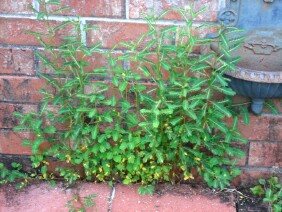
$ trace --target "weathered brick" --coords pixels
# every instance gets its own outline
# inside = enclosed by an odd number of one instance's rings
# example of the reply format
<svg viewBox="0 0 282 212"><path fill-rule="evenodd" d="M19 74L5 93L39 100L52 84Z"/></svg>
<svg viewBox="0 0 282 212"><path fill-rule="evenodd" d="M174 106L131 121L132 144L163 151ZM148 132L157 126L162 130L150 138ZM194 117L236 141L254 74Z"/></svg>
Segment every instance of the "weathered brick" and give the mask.
<svg viewBox="0 0 282 212"><path fill-rule="evenodd" d="M7 77L2 76L1 78L0 76L0 101L6 101L27 102L36 102L40 101L42 96L39 92L39 89L44 87L45 80L37 78L21 77L15 77L5 76Z"/></svg>
<svg viewBox="0 0 282 212"><path fill-rule="evenodd" d="M251 115L250 113L250 124L246 126L243 122L243 120L241 119L238 126L239 130L242 134L243 137L249 140L268 140L269 138L269 117L263 116L259 116Z"/></svg>
<svg viewBox="0 0 282 212"><path fill-rule="evenodd" d="M1 142L0 143L0 153L3 154L17 154L30 155L31 153L31 149L28 147L22 146L22 141L26 139L32 139L32 134L27 132L21 132L17 133L10 131L0 131Z"/></svg>
<svg viewBox="0 0 282 212"><path fill-rule="evenodd" d="M269 139L272 141L280 141L282 145L282 117L276 116L278 117L271 117L270 120L270 134Z"/></svg>
<svg viewBox="0 0 282 212"><path fill-rule="evenodd" d="M90 47L91 46L98 42L102 42L102 47L107 48L112 48L115 44L119 44L120 42L124 42L137 41L139 37L147 32L149 28L146 24L128 23L118 23L98 22L90 21L86 23L90 25L91 26L96 26L100 27L100 30L92 30L87 32L87 43Z"/></svg>
<svg viewBox="0 0 282 212"><path fill-rule="evenodd" d="M239 166L244 166L246 165L247 153L248 155L247 148L248 144L246 144L234 142L232 145L234 147L240 149L243 153L244 151L245 156L243 158L235 157L237 156L230 158L232 159L236 158L237 159L237 163L235 163Z"/></svg>
<svg viewBox="0 0 282 212"><path fill-rule="evenodd" d="M13 113L16 112L24 113L25 114L31 112L31 111L36 112L37 110L37 106L35 105L16 104L2 103L0 103L0 128L12 128L18 125L19 124L19 120L15 117L14 117Z"/></svg>
<svg viewBox="0 0 282 212"><path fill-rule="evenodd" d="M31 10L32 6L32 0L22 0L18 1L12 0L1 0L0 10L0 14L31 14L34 12Z"/></svg>
<svg viewBox="0 0 282 212"><path fill-rule="evenodd" d="M121 44L119 42L132 43L130 42L137 43L141 36L145 34L149 31L149 25L142 23L137 23L115 22L117 23L109 22L101 22L90 21L86 22L91 26L97 26L101 29L97 30L87 31L87 42L88 46L91 46L98 42L102 42L102 48L111 48L117 44ZM143 40L138 45L137 49L145 48L148 43L153 39L153 36L145 36ZM167 39L165 38L162 44L165 45L172 45L175 41L174 36L170 32L170 36L174 39ZM159 32L166 27L168 27L168 25L157 24L155 27L158 32ZM121 45L118 45L116 49L126 49L131 50ZM146 50L150 50L149 48Z"/></svg>
<svg viewBox="0 0 282 212"><path fill-rule="evenodd" d="M249 163L248 165L252 166L271 167L275 166L278 167L282 167L282 153L281 155L282 149L282 144L266 142L251 142L250 144L249 159Z"/></svg>
<svg viewBox="0 0 282 212"><path fill-rule="evenodd" d="M241 174L232 180L232 184L235 186L239 186L250 185L257 185L257 180L261 178L268 178L274 174L278 174L277 173L269 171L265 171L259 170L261 171L255 170L254 170L246 168L247 169L241 170ZM279 175L282 177L282 174Z"/></svg>
<svg viewBox="0 0 282 212"><path fill-rule="evenodd" d="M64 11L61 13L62 15L75 16L80 16L99 17L120 18L125 17L125 0L110 0L112 1L104 0L62 0L62 5L58 6L51 6L50 11L57 9L63 6L68 6L71 8L68 10Z"/></svg>
<svg viewBox="0 0 282 212"><path fill-rule="evenodd" d="M204 12L199 15L195 20L200 21L216 21L217 19L218 7L218 1L214 0L165 0L161 1L151 0L130 0L129 5L129 14L130 18L134 19L138 19L143 18L143 14L150 14L150 11L153 9L157 15L161 14L164 11L168 9L190 7L191 3L194 3L193 8L194 11L198 11L204 7L206 6L208 10ZM183 19L179 14L175 12L171 12L164 16L164 19L173 20L183 20Z"/></svg>
<svg viewBox="0 0 282 212"><path fill-rule="evenodd" d="M16 19L4 18L0 18L0 43L10 44L27 45L36 45L40 46L41 45L34 35L27 34L28 31L33 31L38 33L47 34L47 25L44 21L40 21L36 20L21 18L23 19L14 18ZM62 38L66 35L73 35L75 34L73 26L69 25L61 29L57 30L53 37L52 41L46 36L43 40L47 43L55 45L59 45L62 41ZM51 27L55 27L63 23L55 20L50 22Z"/></svg>
<svg viewBox="0 0 282 212"><path fill-rule="evenodd" d="M92 72L94 69L103 67L108 68L110 68L109 60L106 55L107 54L97 53L93 53L92 56L88 56L84 55L84 56L78 52L76 58L85 62L89 63L89 65L84 67L85 72ZM40 71L41 73L50 74L54 74L53 69L47 66L45 66L43 61L39 59L39 63ZM110 70L105 70L105 72L109 75L105 76L103 76L96 74L91 76L98 79L101 78L110 77L113 75L112 74ZM54 58L52 57L50 53L49 53L42 50L38 52L46 57L52 62L54 62ZM122 55L120 54L122 53L112 53L111 56L115 58L120 66L123 67L123 62L119 60L118 61L118 56ZM56 64L57 62L59 67L63 65L66 61L61 57L59 53L58 54L58 58L55 64ZM73 59L69 59L68 61L73 61ZM72 71L68 72L71 73L71 72Z"/></svg>
<svg viewBox="0 0 282 212"><path fill-rule="evenodd" d="M3 74L16 74L31 75L35 74L34 61L34 54L33 50L28 49L8 48L0 48L0 73Z"/></svg>
<svg viewBox="0 0 282 212"><path fill-rule="evenodd" d="M60 123L52 124L52 123L49 118L48 120L46 116L43 117L43 122L44 126L51 126L51 125L55 127L58 130L67 130L68 128L68 124L70 123L63 123L65 124ZM53 112L55 116L58 116L58 111L60 107L58 106L56 106L50 105L46 107L46 110L50 112Z"/></svg>

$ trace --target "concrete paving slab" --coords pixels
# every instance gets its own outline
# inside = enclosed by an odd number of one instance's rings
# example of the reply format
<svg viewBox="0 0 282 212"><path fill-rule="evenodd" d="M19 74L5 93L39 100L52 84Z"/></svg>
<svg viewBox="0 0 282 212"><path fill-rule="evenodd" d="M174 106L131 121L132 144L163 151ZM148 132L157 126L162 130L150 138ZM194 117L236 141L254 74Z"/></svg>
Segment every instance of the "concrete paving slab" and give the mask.
<svg viewBox="0 0 282 212"><path fill-rule="evenodd" d="M173 211L182 212L235 212L234 201L233 203L231 198L229 202L222 202L219 196L213 195L206 193L201 192L194 189L187 185L183 185L173 186L169 185L156 192L157 194L153 196L145 195L147 196L142 196L138 194L138 186L135 185L130 187L131 186L116 185L115 197L112 204L112 212L124 212L122 211L131 212L175 212Z"/></svg>
<svg viewBox="0 0 282 212"><path fill-rule="evenodd" d="M40 184L28 186L28 187L18 191L15 190L14 185L6 185L1 187L0 196L0 212L13 212L17 211L22 212L66 212L70 210L65 205L69 200L73 199L74 195L77 195L82 198L90 194L98 194L94 199L96 206L86 211L96 211L107 212L109 203L108 200L111 194L111 187L107 185L101 184L86 183L77 185L69 188L60 183L58 183L56 187L52 188L49 184L45 183L40 183ZM74 206L79 206L79 202L73 202Z"/></svg>

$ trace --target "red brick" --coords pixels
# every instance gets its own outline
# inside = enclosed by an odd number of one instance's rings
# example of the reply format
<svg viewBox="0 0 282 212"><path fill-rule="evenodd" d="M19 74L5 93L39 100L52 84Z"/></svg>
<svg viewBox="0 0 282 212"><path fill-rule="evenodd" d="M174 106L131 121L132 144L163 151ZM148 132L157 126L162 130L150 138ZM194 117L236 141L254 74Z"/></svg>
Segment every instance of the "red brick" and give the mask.
<svg viewBox="0 0 282 212"><path fill-rule="evenodd" d="M240 115L238 125L238 129L241 134L242 137L247 139L250 140L268 140L269 138L269 117L265 116L257 116L250 114L249 113L250 119L250 123L249 125L245 125L242 117ZM231 126L233 122L233 119L231 118L225 118L224 122L227 123L228 126Z"/></svg>
<svg viewBox="0 0 282 212"><path fill-rule="evenodd" d="M56 123L55 125L52 124L50 120L45 117L44 116L43 122L45 126L53 125L57 130L67 130L68 128L68 123L63 123L65 124L60 123ZM50 105L46 107L46 110L54 113L56 117L58 115L57 111L58 111L60 107L58 106L57 106Z"/></svg>
<svg viewBox="0 0 282 212"><path fill-rule="evenodd" d="M37 106L35 105L16 104L1 103L0 104L0 128L12 128L18 125L19 125L19 120L15 117L14 117L13 113L16 112L24 113L25 114L31 112L31 111L36 112L37 110Z"/></svg>
<svg viewBox="0 0 282 212"><path fill-rule="evenodd" d="M115 44L119 44L120 42L124 42L137 41L140 36L148 31L148 27L146 24L128 23L117 23L97 22L93 22L91 21L87 23L91 26L96 26L100 27L100 30L96 30L88 31L87 34L87 44L90 46L98 42L102 42L102 47L107 48L112 48Z"/></svg>
<svg viewBox="0 0 282 212"><path fill-rule="evenodd" d="M63 6L69 6L70 10L63 11L61 15L76 16L80 16L99 17L120 18L125 17L125 0L113 0L109 1L103 0L61 0L62 4L63 5L50 8L48 8L52 10L57 9Z"/></svg>
<svg viewBox="0 0 282 212"><path fill-rule="evenodd" d="M161 14L164 10L176 8L182 8L189 7L191 3L195 3L193 7L194 11L198 11L205 6L207 7L207 11L203 13L202 13L194 20L201 21L216 21L217 19L218 7L218 1L214 0L197 0L199 1L193 0L186 1L178 0L169 0L157 1L135 0L130 0L129 5L129 14L130 18L134 19L138 19L143 18L143 14L149 13L152 9L154 10L156 14ZM175 20L182 20L183 18L179 14L175 12L172 12L167 14L164 18L164 19Z"/></svg>
<svg viewBox="0 0 282 212"><path fill-rule="evenodd" d="M248 144L237 143L237 141L235 144L235 142L231 145L234 147L240 149L243 153L244 151L245 156L243 158L237 157L236 156L231 158L231 159L235 159L235 158L237 159L237 163L236 164L240 166L245 166L246 164L247 154L248 154L247 150L247 146Z"/></svg>
<svg viewBox="0 0 282 212"><path fill-rule="evenodd" d="M246 126L241 117L238 126L238 128L241 133L242 137L243 137L249 140L268 140L269 138L269 117L263 116L259 116L251 115L250 113L250 124Z"/></svg>
<svg viewBox="0 0 282 212"><path fill-rule="evenodd" d="M257 180L261 178L268 178L274 174L276 174L275 172L267 171L260 171L248 169L243 169L245 170L241 170L241 174L232 180L232 184L237 187L239 186L250 185L254 185L258 183ZM281 176L282 178L282 175Z"/></svg>
<svg viewBox="0 0 282 212"><path fill-rule="evenodd" d="M30 35L32 34L27 34L27 31L34 31L40 33L46 34L47 30L47 26L45 22L36 20L21 18L23 19L18 19L0 18L0 43L10 44L29 45L41 45L35 37L36 36ZM56 32L54 36L54 40L51 42L49 38L43 39L48 43L53 43L54 45L58 45L62 42L62 38L66 35L74 35L75 33L72 26L71 27L70 25L66 27L57 31ZM61 22L51 21L53 22L50 22L52 27L58 26L59 25L63 23Z"/></svg>
<svg viewBox="0 0 282 212"><path fill-rule="evenodd" d="M1 14L31 14L34 12L31 10L32 6L32 0L22 0L18 1L12 0L1 0L0 13Z"/></svg>
<svg viewBox="0 0 282 212"><path fill-rule="evenodd" d="M93 53L92 56L84 56L82 60L89 63L89 65L85 67L85 73L88 72L92 72L94 69L104 67L109 68L110 66L109 61L105 54L99 53ZM46 66L44 66L42 61L40 59L39 62L40 72L47 74L53 74L53 70L50 68ZM50 53L47 52L47 53L42 50L43 51L39 51L39 53L48 58L51 62L54 61L54 60L50 54ZM96 75L92 75L92 77L99 78L111 77L112 75L111 71L109 70L105 70L106 74L107 72L109 74L106 76ZM65 61L62 58L58 52L58 66L59 66L63 65ZM112 53L112 55L117 61L118 56L122 55L120 54L122 53ZM80 54L77 54L77 59L81 58L84 55ZM122 67L123 67L123 63L122 61L118 61L118 64ZM72 59L68 60L71 61L72 61Z"/></svg>
<svg viewBox="0 0 282 212"><path fill-rule="evenodd" d="M8 48L0 48L0 73L3 74L22 74L31 75L35 74L34 61L34 54L33 50L28 49Z"/></svg>
<svg viewBox="0 0 282 212"><path fill-rule="evenodd" d="M32 134L27 132L23 132L17 133L14 132L0 131L0 136L1 140L0 145L0 153L3 154L17 154L30 155L31 153L31 149L28 147L26 147L22 146L22 141L26 139L32 139Z"/></svg>
<svg viewBox="0 0 282 212"><path fill-rule="evenodd" d="M250 144L249 159L249 163L248 165L252 166L271 167L275 166L276 167L282 167L282 144L266 142L251 142Z"/></svg>
<svg viewBox="0 0 282 212"><path fill-rule="evenodd" d="M278 117L271 117L270 120L270 133L269 140L274 141L280 141L282 144L282 117L276 116Z"/></svg>
<svg viewBox="0 0 282 212"><path fill-rule="evenodd" d="M21 102L19 101L26 102L37 102L41 100L42 96L39 92L39 89L44 87L45 80L37 78L21 77L8 77L10 76L5 77L1 76L3 77L0 77L0 101L14 101Z"/></svg>

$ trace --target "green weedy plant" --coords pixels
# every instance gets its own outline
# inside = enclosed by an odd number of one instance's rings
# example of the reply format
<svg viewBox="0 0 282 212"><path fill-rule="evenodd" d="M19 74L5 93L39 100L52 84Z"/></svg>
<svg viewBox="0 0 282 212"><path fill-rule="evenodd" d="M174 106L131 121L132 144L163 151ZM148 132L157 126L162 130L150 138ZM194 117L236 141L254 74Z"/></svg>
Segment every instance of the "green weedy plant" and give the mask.
<svg viewBox="0 0 282 212"><path fill-rule="evenodd" d="M251 188L252 193L259 196L263 197L263 201L268 203L269 205L269 211L272 212L272 211L277 212L281 212L282 210L282 186L279 182L279 181L278 177L272 177L267 180L263 179L259 179L259 185L255 186L256 187Z"/></svg>
<svg viewBox="0 0 282 212"><path fill-rule="evenodd" d="M170 11L166 11L158 17L154 15L147 16L148 32L141 36L139 40L119 44L125 49L118 57L113 54L118 45L109 50L100 49L102 43L97 43L92 46L85 46L81 38L82 31L98 30L88 26L81 27L79 20L69 20L53 28L48 16L66 8L59 9L54 12L47 12L50 4L60 5L59 1L52 0L47 2L39 1L47 11L41 12L35 11L39 19L44 19L48 29L46 34L31 32L38 39L45 51L35 53L45 67L52 71L52 74L37 73L46 80L46 88L40 90L43 96L40 114L33 113L25 114L15 113L16 117L20 118L20 126L16 127L16 131L28 130L34 133L34 139L23 141L23 145L31 147L33 154L31 158L33 167L39 170L43 179L53 179L55 175L50 175L48 168L50 157L65 163L57 169L58 175L71 183L84 177L89 181L114 183L119 181L124 184L141 183L140 193L152 193L154 184L166 182L173 183L194 178L191 171L193 167L209 186L222 188L229 185L230 179L239 174L239 170L235 167L236 159L229 159L235 156L243 156L243 152L232 145L232 141L244 142L237 129L238 118L229 98L235 94L228 86L228 82L224 75L227 70L235 70L235 64L240 58L232 58L232 51L238 47L238 43L242 38L229 38L231 34L238 32L237 28L218 26L193 26L193 20L202 11L194 12L190 9L179 9L175 10L184 18L184 26L159 26L158 21ZM89 59L98 54L108 58L108 66L96 68L89 71ZM219 36L211 39L199 37L196 32L204 27L216 28ZM54 35L66 27L73 27L73 34L65 36L60 44L55 47ZM212 42L217 42L219 51L211 51L200 56L193 54L195 48L209 47ZM234 116L232 126L227 126L222 120ZM224 98L220 100L213 98L220 93L224 94ZM131 64L127 69L121 63ZM63 130L60 125L66 126Z"/></svg>
<svg viewBox="0 0 282 212"><path fill-rule="evenodd" d="M80 198L78 194L76 194L72 199L67 202L65 206L69 209L69 212L86 212L87 209L95 207L95 204L94 199L96 196L96 194L91 194L85 197ZM79 206L76 205L79 204Z"/></svg>

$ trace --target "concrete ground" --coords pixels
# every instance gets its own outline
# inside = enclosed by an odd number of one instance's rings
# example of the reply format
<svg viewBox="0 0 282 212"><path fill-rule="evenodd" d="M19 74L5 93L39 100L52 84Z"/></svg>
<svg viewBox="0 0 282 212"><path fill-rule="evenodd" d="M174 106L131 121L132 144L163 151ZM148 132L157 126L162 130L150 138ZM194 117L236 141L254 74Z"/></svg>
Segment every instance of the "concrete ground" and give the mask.
<svg viewBox="0 0 282 212"><path fill-rule="evenodd" d="M15 190L14 185L7 185L0 187L0 212L62 212L69 211L70 207L66 207L67 202L77 196L80 200L70 203L75 208L81 208L80 201L82 202L84 197L93 194L97 195L94 199L95 206L85 210L90 211L106 212L110 211L115 212L180 212L236 212L234 201L231 194L227 193L216 194L210 190L201 188L193 188L188 185L161 185L156 187L154 196L142 196L138 194L138 185L131 186L117 185L114 188L103 184L83 183L68 187L62 183L58 183L54 189L46 183L39 183L28 187L18 191Z"/></svg>

